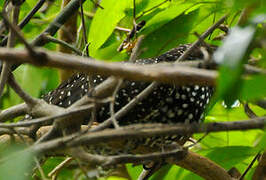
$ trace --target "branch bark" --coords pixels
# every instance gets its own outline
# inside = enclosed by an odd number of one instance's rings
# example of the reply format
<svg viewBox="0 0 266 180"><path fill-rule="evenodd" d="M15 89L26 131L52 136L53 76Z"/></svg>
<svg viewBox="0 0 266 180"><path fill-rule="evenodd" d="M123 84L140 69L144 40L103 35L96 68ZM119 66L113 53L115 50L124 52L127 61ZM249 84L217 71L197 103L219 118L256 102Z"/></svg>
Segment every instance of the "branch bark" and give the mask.
<svg viewBox="0 0 266 180"><path fill-rule="evenodd" d="M203 178L207 180L232 180L232 179L225 169L223 169L223 168L212 161L206 158L195 153L190 151L191 152L188 152L184 159L183 159L179 161L172 160L168 161L173 164L175 164L190 171L195 173Z"/></svg>
<svg viewBox="0 0 266 180"><path fill-rule="evenodd" d="M266 152L264 152L260 158L259 163L256 169L252 178L252 180L265 180L266 178Z"/></svg>
<svg viewBox="0 0 266 180"><path fill-rule="evenodd" d="M167 136L176 135L184 135L196 133L216 132L227 131L239 130L258 129L263 129L266 124L266 120L265 116L260 118L255 118L250 120L246 120L229 122L214 123L196 124L190 124L186 125L182 124L169 125L155 124L135 125L127 126L123 128L115 129L107 129L103 131L90 133L81 135L82 134L78 133L35 145L30 148L30 150L36 153L43 153L54 150L58 148L64 148L75 147L85 145L101 143L105 142L114 141L125 139L145 137L149 137L163 135Z"/></svg>
<svg viewBox="0 0 266 180"><path fill-rule="evenodd" d="M21 103L23 104L16 105L4 110L0 112L0 122L5 122L3 121L9 120L13 118L17 117L26 113L27 111L27 105L25 103Z"/></svg>
<svg viewBox="0 0 266 180"><path fill-rule="evenodd" d="M61 68L70 69L76 69L83 72L90 74L97 74L105 76L113 75L118 77L122 77L130 80L141 81L157 81L163 83L168 83L172 84L181 85L193 84L214 86L217 76L218 76L216 71L195 68L182 66L177 66L143 65L119 63L112 62L95 61L94 59L56 53L40 51L38 54L43 54L43 58L44 60L41 65L45 66ZM30 54L23 50L12 50L4 48L0 48L0 58L5 61L21 63L31 63L29 64L39 65Z"/></svg>

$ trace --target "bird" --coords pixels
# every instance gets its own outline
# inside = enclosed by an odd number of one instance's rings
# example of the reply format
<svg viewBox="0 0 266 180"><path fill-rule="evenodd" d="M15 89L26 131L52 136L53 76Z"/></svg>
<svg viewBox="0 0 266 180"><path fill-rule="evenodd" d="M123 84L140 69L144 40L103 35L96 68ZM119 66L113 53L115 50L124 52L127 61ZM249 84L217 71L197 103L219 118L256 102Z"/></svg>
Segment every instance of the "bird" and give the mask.
<svg viewBox="0 0 266 180"><path fill-rule="evenodd" d="M202 122L204 117L204 111L214 91L214 88L209 86L191 85L184 85L180 86L160 83L145 99L141 101L124 116L118 120L119 126L123 126L135 124L156 123L168 124ZM107 78L97 74L89 78L85 73L77 73L62 83L54 90L43 96L43 98L47 103L66 108L70 106L78 100L90 92L90 85L96 86L102 82ZM150 85L150 82L143 82L128 80L124 80L124 83L115 96L114 111L116 112L122 108L147 87ZM135 149L137 148L138 144L144 145L152 148L159 149L161 148L161 144L166 144L178 141L183 137L177 136L173 136L164 138L156 137L139 139L128 142L128 148L123 147L111 154L122 153L128 153L130 148ZM192 45L188 44L183 44L164 53L156 57L136 60L135 63L140 65L153 64L159 64L165 62L174 62ZM111 114L108 103L97 108L96 113L96 121L100 123L109 118ZM196 47L188 56L187 60L197 60L205 58L199 47ZM111 151L103 145L103 146L94 151L100 154L104 153L103 151L111 153Z"/></svg>

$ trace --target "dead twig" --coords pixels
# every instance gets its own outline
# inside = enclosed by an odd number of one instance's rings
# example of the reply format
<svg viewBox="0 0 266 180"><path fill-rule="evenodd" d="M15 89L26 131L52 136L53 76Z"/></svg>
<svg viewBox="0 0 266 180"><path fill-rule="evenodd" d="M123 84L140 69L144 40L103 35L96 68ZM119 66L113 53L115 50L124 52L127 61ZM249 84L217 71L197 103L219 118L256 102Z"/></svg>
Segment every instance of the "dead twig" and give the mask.
<svg viewBox="0 0 266 180"><path fill-rule="evenodd" d="M143 34L142 36L139 37L136 44L133 49L129 59L129 62L135 62L137 60L139 53L139 49L142 42L144 38Z"/></svg>
<svg viewBox="0 0 266 180"><path fill-rule="evenodd" d="M81 56L82 54L82 52L73 46L69 44L64 41L57 39L49 35L43 35L43 39L47 41L56 43L61 45L65 47L70 49L71 50L76 53L76 54Z"/></svg>
<svg viewBox="0 0 266 180"><path fill-rule="evenodd" d="M112 101L110 103L110 111L111 117L110 117L115 128L119 128L119 125L115 117L115 112L114 108L115 104L115 99L118 92L120 88L123 83L123 79L119 79L118 82L118 83L114 91L113 90Z"/></svg>
<svg viewBox="0 0 266 180"><path fill-rule="evenodd" d="M83 9L83 5L82 0L80 0L80 4L81 18L83 33L83 37L85 45L86 52L86 56L89 56L89 53L87 43L88 45L87 38L86 28L84 14Z"/></svg>
<svg viewBox="0 0 266 180"><path fill-rule="evenodd" d="M67 157L67 158L54 168L48 175L48 177L52 177L57 176L57 175L62 168L67 164L71 162L73 159L72 157Z"/></svg>
<svg viewBox="0 0 266 180"><path fill-rule="evenodd" d="M25 39L20 31L21 30L17 27L18 26L9 21L8 17L5 17L7 16L3 13L2 12L2 16L5 22L8 26L14 33L21 42L23 43L30 54L31 56L36 57L37 57L37 55L33 48Z"/></svg>
<svg viewBox="0 0 266 180"><path fill-rule="evenodd" d="M14 123L0 123L0 127L6 128L15 127L25 127L30 126L36 124L37 124L41 125L45 123L47 124L51 123L51 121L55 119L62 118L70 116L77 114L85 113L89 111L88 110L92 109L94 105L84 105L86 106L81 106L77 108L69 110L65 110L61 113L48 116L34 119L31 120Z"/></svg>
<svg viewBox="0 0 266 180"><path fill-rule="evenodd" d="M3 62L3 66L0 78L0 98L1 98L6 82L8 79L10 72L11 64L8 62ZM10 28L9 28L10 30L8 36L8 40L7 47L9 48L13 48L15 46L16 40L15 32ZM13 13L12 14L12 22L15 24L17 24L20 10L20 6L12 6Z"/></svg>

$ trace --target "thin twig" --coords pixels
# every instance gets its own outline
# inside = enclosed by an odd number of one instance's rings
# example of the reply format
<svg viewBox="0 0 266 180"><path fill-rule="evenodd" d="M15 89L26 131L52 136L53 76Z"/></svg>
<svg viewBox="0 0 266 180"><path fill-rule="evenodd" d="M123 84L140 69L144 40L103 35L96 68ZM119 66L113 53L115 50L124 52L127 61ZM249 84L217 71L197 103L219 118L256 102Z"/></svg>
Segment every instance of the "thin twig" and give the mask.
<svg viewBox="0 0 266 180"><path fill-rule="evenodd" d="M127 126L127 128L121 128L113 130L105 130L106 134L105 135L104 131L96 132L89 134L83 136L85 137L78 137L79 140L75 141L75 140L72 141L73 145L79 145L75 143L78 142L82 144L86 142L91 142L89 143L96 142L94 143L101 142L111 140L125 138L149 137L157 135L177 135L175 134L182 135L188 135L196 133L207 133L211 132L230 131L236 130L259 129L263 129L266 125L266 117L261 117L259 118L254 118L250 120L240 121L224 122L197 124L192 124L184 125L183 123L179 124L171 125L153 124L137 125Z"/></svg>
<svg viewBox="0 0 266 180"><path fill-rule="evenodd" d="M105 9L97 2L94 1L96 0L92 0L90 1L94 3L96 7L98 7L102 9Z"/></svg>
<svg viewBox="0 0 266 180"><path fill-rule="evenodd" d="M264 109L266 109L266 99L263 99L256 101L255 104Z"/></svg>
<svg viewBox="0 0 266 180"><path fill-rule="evenodd" d="M37 158L35 157L34 156L34 160L39 171L41 175L42 179L43 180L48 180L46 177L44 172Z"/></svg>
<svg viewBox="0 0 266 180"><path fill-rule="evenodd" d="M140 124L132 125L117 129L107 129L103 131L97 132L91 132L87 134L79 135L81 134L77 132L78 136L74 134L60 138L49 141L35 146L31 148L34 152L38 153L42 153L54 150L60 147L61 148L74 147L92 144L95 145L101 143L120 140L125 139L132 139L148 137L159 136L184 135L190 135L195 133L218 132L227 131L242 130L261 129L265 128L266 124L266 117L261 117L248 120L234 121L214 123L192 124L184 124L182 123L173 125L157 124Z"/></svg>
<svg viewBox="0 0 266 180"><path fill-rule="evenodd" d="M8 17L5 17L7 16L3 13L2 12L2 16L5 22L14 33L20 41L24 44L26 48L33 57L34 55L35 57L36 53L33 48L25 39L21 33L19 28L16 25L9 21Z"/></svg>
<svg viewBox="0 0 266 180"><path fill-rule="evenodd" d="M142 12L140 16L139 14L139 16L135 18L137 20L147 13L157 8L162 5L168 1L170 2L170 0L166 0L162 2L157 5L156 5L153 7L147 10Z"/></svg>
<svg viewBox="0 0 266 180"><path fill-rule="evenodd" d="M197 46L207 37L217 28L223 23L228 16L228 14L225 15L214 24L210 27L200 36L199 36L198 40L193 43L177 60L176 63L182 61L184 61L186 59L196 46Z"/></svg>
<svg viewBox="0 0 266 180"><path fill-rule="evenodd" d="M81 18L83 33L83 38L85 43L86 55L87 56L89 56L89 53L87 43L88 45L87 38L86 27L84 15L83 8L82 0L80 0L80 6L81 14Z"/></svg>
<svg viewBox="0 0 266 180"><path fill-rule="evenodd" d="M245 176L252 167L258 158L261 154L259 152L252 160L250 164L249 164L247 168L244 172L239 179L239 180L243 180Z"/></svg>
<svg viewBox="0 0 266 180"><path fill-rule="evenodd" d="M119 119L125 115L140 102L149 94L152 92L155 87L157 87L158 83L152 83L139 94L135 97L127 104L121 108L118 112L115 113L114 117L117 119ZM96 127L90 130L92 132L101 130L109 127L112 123L112 119L110 118L109 118L102 123Z"/></svg>
<svg viewBox="0 0 266 180"><path fill-rule="evenodd" d="M89 171L86 169L87 168L83 166L81 161L78 159L76 159L76 163L77 162L79 167L83 173L86 178L86 179L90 179L90 178L87 173Z"/></svg>
<svg viewBox="0 0 266 180"><path fill-rule="evenodd" d="M131 30L130 29L118 26L117 27L116 25L115 30L126 32L130 32ZM95 14L93 13L84 11L84 14L87 18L92 19L93 18ZM77 29L81 29L81 25L80 28ZM79 30L78 32L80 32Z"/></svg>
<svg viewBox="0 0 266 180"><path fill-rule="evenodd" d="M31 44L34 46L43 46L45 43L42 38L43 34L48 34L52 36L56 33L59 29L74 13L75 12L79 9L80 0L71 0L64 8L57 16L48 26L45 30L36 37ZM86 2L84 1L86 0L82 0L82 3Z"/></svg>
<svg viewBox="0 0 266 180"><path fill-rule="evenodd" d="M193 142L193 144L186 146L187 149L188 147L188 149L196 145L197 144L199 144L209 133L208 131L207 133L203 133L205 134L201 137L195 142Z"/></svg>
<svg viewBox="0 0 266 180"><path fill-rule="evenodd" d="M153 89L157 87L160 84L156 82L154 82L149 86L138 95L137 98L133 100L116 113L115 117L119 119L122 116L127 112L139 102L136 99L141 99L141 100L145 98L149 93L153 91ZM200 36L198 40L191 45L175 62L176 64L181 61L185 59L199 43L203 40L212 32L224 21L227 16L227 15L222 18L216 23L209 28ZM110 126L111 120L112 119L108 119L100 125L94 129L96 131L106 127Z"/></svg>
<svg viewBox="0 0 266 180"><path fill-rule="evenodd" d="M137 60L139 53L139 49L142 42L144 38L143 34L142 36L140 36L137 40L137 42L134 48L133 49L129 59L129 62L135 62Z"/></svg>
<svg viewBox="0 0 266 180"><path fill-rule="evenodd" d="M8 79L10 73L10 69L11 65L9 62L3 62L3 66L2 71L0 75L0 100L3 92L4 88L4 87ZM14 31L10 30L12 29L10 27L8 38L9 36L7 46L9 48L13 48L15 46L16 40L15 34ZM12 17L12 22L15 24L17 24L20 10L20 6L13 6Z"/></svg>
<svg viewBox="0 0 266 180"><path fill-rule="evenodd" d="M2 71L0 75L0 98L1 100L2 93L3 93L6 82L10 73L10 68L11 64L7 62L3 62Z"/></svg>
<svg viewBox="0 0 266 180"><path fill-rule="evenodd" d="M114 109L116 96L120 88L123 83L123 79L120 79L119 78L118 83L114 91L113 90L112 101L110 103L110 111L112 122L115 128L119 128L119 125L115 117L115 111Z"/></svg>
<svg viewBox="0 0 266 180"><path fill-rule="evenodd" d="M157 171L162 167L162 163L161 163L157 161L155 163L153 160L149 166L151 165L152 166L147 169L142 168L144 169L143 170L140 175L139 174L138 180L148 180L149 176L150 177Z"/></svg>
<svg viewBox="0 0 266 180"><path fill-rule="evenodd" d="M137 23L135 22L136 16L136 4L135 0L133 0L133 23Z"/></svg>
<svg viewBox="0 0 266 180"><path fill-rule="evenodd" d="M48 175L48 177L56 176L59 172L66 164L70 163L73 159L72 157L67 157L67 158L54 168Z"/></svg>
<svg viewBox="0 0 266 180"><path fill-rule="evenodd" d="M249 106L248 103L244 103L244 110L246 114L249 118L253 118L258 117L252 110Z"/></svg>
<svg viewBox="0 0 266 180"><path fill-rule="evenodd" d="M108 97L112 95L112 93L116 86L118 82L117 79L111 76L101 83L95 87L91 94L91 98L92 97L99 99ZM90 98L89 96L83 96L83 97L71 105L70 108L77 107L88 103Z"/></svg>
<svg viewBox="0 0 266 180"><path fill-rule="evenodd" d="M59 44L65 47L70 49L71 50L76 53L76 54L81 56L82 54L82 52L78 49L70 44L69 44L62 40L57 39L49 35L44 35L43 37L45 40Z"/></svg>
<svg viewBox="0 0 266 180"><path fill-rule="evenodd" d="M69 110L65 110L65 112L55 115L48 116L34 119L26 121L24 121L13 123L0 123L0 127L6 128L15 127L25 127L30 126L36 124L51 123L50 121L54 120L55 119L66 117L76 114L85 113L83 112L88 112L88 110L92 108L95 105L85 105L74 109Z"/></svg>
<svg viewBox="0 0 266 180"><path fill-rule="evenodd" d="M19 24L20 25L18 25L20 29L23 29L24 27L30 20L34 15L42 6L46 0L39 0L32 10L27 14ZM0 44L0 46L5 46L7 42L8 38L7 35L2 41Z"/></svg>
<svg viewBox="0 0 266 180"><path fill-rule="evenodd" d="M117 26L116 25L115 29L121 31L128 32L132 31L130 29Z"/></svg>
<svg viewBox="0 0 266 180"><path fill-rule="evenodd" d="M157 152L146 154L136 155L132 155L130 154L122 155L106 156L94 155L87 153L81 152L83 153L78 153L74 156L78 156L77 157L85 162L87 162L91 163L95 165L107 166L107 167L112 165L128 163L140 164L144 163L148 161L164 159L170 158L171 157L178 161L178 160L182 159L186 156L187 152L187 150L181 147L179 148L171 151L163 152Z"/></svg>

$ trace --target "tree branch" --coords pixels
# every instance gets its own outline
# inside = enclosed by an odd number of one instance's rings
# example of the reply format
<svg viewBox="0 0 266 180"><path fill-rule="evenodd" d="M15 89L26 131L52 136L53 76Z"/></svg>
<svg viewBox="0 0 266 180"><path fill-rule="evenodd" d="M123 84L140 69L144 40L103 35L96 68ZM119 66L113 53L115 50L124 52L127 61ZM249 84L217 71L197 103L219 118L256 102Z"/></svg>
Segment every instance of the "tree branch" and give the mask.
<svg viewBox="0 0 266 180"><path fill-rule="evenodd" d="M232 180L232 179L225 169L208 159L193 152L189 152L185 157L185 158L179 161L171 160L167 162L169 162L173 164L175 164L192 172L193 172L207 180Z"/></svg>
<svg viewBox="0 0 266 180"><path fill-rule="evenodd" d="M35 38L31 44L34 46L43 46L45 43L42 38L43 34L47 34L53 36L66 21L75 13L72 13L78 11L80 3L80 2L81 1L81 3L84 3L86 0L73 0L61 11L60 11L59 15L55 18L53 22L51 22L47 28L37 37Z"/></svg>
<svg viewBox="0 0 266 180"><path fill-rule="evenodd" d="M25 103L21 103L23 104L16 105L4 110L0 112L0 122L5 122L3 121L9 120L13 118L17 117L21 115L24 115L27 111L27 105Z"/></svg>
<svg viewBox="0 0 266 180"><path fill-rule="evenodd" d="M226 131L243 130L258 129L263 129L266 125L266 117L261 117L248 120L236 121L225 122L215 123L193 124L178 124L172 125L154 124L136 125L126 126L122 128L116 129L108 129L98 132L92 132L88 134L80 135L73 134L68 136L52 140L48 142L41 143L31 147L31 151L38 153L43 153L54 150L58 148L66 148L92 144L95 145L99 143L114 141L125 139L132 139L146 137L160 136L183 135L191 134L196 133L217 132Z"/></svg>
<svg viewBox="0 0 266 180"><path fill-rule="evenodd" d="M259 163L253 175L252 180L264 180L266 177L266 152L264 152L261 156L259 162Z"/></svg>
<svg viewBox="0 0 266 180"><path fill-rule="evenodd" d="M215 81L217 77L217 72L213 71L189 67L181 66L172 66L148 65L139 65L135 64L110 62L96 61L90 58L87 58L70 55L66 55L57 53L38 51L41 54L43 54L45 59L42 65L53 67L69 69L74 69L90 74L97 74L105 76L109 76L112 75L125 78L130 80L143 81L155 81L179 85L195 84L202 85L207 85L211 86L215 85ZM41 65L33 59L28 53L22 50L12 50L4 48L0 48L0 58L6 61L21 63L30 63L36 65Z"/></svg>

